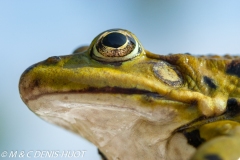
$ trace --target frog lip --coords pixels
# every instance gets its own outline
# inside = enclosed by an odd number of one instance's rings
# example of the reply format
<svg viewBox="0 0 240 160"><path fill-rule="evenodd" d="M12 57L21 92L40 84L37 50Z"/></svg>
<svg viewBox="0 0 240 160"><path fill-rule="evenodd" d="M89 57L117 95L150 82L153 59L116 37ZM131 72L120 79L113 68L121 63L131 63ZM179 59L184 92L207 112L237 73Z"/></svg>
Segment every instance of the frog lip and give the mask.
<svg viewBox="0 0 240 160"><path fill-rule="evenodd" d="M115 87L111 87L95 88L91 87L85 90L79 92L96 93L104 93L121 94L130 94L128 95L135 94L143 94L148 95L154 97L164 97L156 92L153 92L145 90L134 88L125 88Z"/></svg>
<svg viewBox="0 0 240 160"><path fill-rule="evenodd" d="M158 99L162 98L167 99L167 98L160 94L156 92L151 92L151 91L134 88L129 88L111 87L106 87L98 88L90 87L84 90L78 90L60 91L42 91L37 93L39 94L29 94L29 90L27 90L27 92L21 89L20 88L21 95L28 95L26 96L22 96L23 101L26 103L30 100L31 100L38 99L36 98L43 96L41 95L54 94L64 94L69 93L82 94L86 93L99 94L97 93L106 94L117 94L136 95L145 95L149 97L157 98Z"/></svg>

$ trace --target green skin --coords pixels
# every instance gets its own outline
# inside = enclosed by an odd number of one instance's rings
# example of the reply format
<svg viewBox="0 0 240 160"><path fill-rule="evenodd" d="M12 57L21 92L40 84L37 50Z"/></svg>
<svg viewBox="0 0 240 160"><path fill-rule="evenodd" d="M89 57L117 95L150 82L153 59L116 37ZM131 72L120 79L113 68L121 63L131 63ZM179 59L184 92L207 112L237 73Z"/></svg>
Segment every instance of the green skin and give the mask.
<svg viewBox="0 0 240 160"><path fill-rule="evenodd" d="M238 68L239 58L227 56L195 57L187 54L157 55L143 49L138 55L124 61L112 62L96 59L92 54L92 49L102 34L99 34L92 42L87 50L80 48L70 55L57 57L51 57L30 67L22 74L19 84L20 95L24 102L35 114L49 122L54 123L70 130L84 137L97 146L108 159L133 159L186 159L197 159L201 160L213 158L228 159L240 159L240 145L239 104L240 96ZM199 135L194 136L204 140L197 147L187 143L189 139L186 135L194 130L198 130ZM101 129L101 133L112 138L107 141L96 133L96 129ZM94 124L85 120L87 116L93 118ZM182 146L183 140L189 152L185 152ZM123 30L129 34L138 42L137 38L129 31ZM125 145L116 151L111 149L120 145ZM119 136L111 137L113 131ZM125 139L130 142L118 144ZM131 121L135 122L130 126L126 127ZM116 128L122 128L119 133Z"/></svg>

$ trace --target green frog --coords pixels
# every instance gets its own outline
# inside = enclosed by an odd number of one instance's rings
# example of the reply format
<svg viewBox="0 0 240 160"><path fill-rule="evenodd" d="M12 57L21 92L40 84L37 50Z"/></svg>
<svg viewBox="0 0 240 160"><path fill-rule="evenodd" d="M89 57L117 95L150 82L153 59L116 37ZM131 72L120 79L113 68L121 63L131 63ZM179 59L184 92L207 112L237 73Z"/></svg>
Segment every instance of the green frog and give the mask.
<svg viewBox="0 0 240 160"><path fill-rule="evenodd" d="M114 160L136 159L184 160L235 160L240 158L240 80L240 58L227 55L223 57L217 56L193 56L189 54L179 54L161 55L152 53L144 49L141 43L133 33L123 29L112 29L100 33L92 42L89 47L81 47L72 54L64 56L53 56L31 66L24 71L20 79L19 86L20 96L29 109L42 119L65 128L85 138L98 147L99 152L103 159Z"/></svg>

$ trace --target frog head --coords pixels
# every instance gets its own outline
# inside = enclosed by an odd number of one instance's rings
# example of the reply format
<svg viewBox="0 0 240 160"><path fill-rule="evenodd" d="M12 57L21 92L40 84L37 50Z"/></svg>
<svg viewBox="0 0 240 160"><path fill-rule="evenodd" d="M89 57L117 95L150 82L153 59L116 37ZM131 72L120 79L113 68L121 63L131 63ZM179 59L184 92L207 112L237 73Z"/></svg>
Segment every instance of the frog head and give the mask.
<svg viewBox="0 0 240 160"><path fill-rule="evenodd" d="M230 82L224 82L223 87L217 87L222 83L220 78L214 78L213 72L216 70L209 70L209 67L212 63L212 59L201 58L192 56L187 54L178 54L165 56L161 55L157 55L145 50L140 42L133 33L122 29L112 29L101 33L93 40L90 46L78 49L72 54L64 56L54 56L31 66L25 70L20 79L19 88L21 97L30 110L43 119L47 121L58 125L74 132L85 138L97 146L106 157L110 159L175 159L181 157L184 159L188 158L196 149L188 143L188 135L181 134L177 131L183 131L199 118L216 116L220 115L226 111L228 97L236 87L236 84L229 87ZM231 82L237 83L236 77L227 75L223 70L217 70L218 75L224 77L229 76ZM230 60L222 60L217 62L217 66L222 65L227 66Z"/></svg>

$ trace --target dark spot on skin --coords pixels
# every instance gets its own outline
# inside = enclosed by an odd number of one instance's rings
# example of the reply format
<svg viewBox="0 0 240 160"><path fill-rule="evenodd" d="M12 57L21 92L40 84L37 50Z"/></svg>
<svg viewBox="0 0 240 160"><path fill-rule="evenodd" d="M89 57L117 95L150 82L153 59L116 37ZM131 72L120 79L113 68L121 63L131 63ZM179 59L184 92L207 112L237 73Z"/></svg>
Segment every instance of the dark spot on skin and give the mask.
<svg viewBox="0 0 240 160"><path fill-rule="evenodd" d="M35 79L33 82L33 88L34 88L37 87L35 88L39 87L40 84L40 80L39 79Z"/></svg>
<svg viewBox="0 0 240 160"><path fill-rule="evenodd" d="M204 156L204 160L224 160L222 158L215 154L209 154Z"/></svg>
<svg viewBox="0 0 240 160"><path fill-rule="evenodd" d="M240 105L239 105L237 100L233 98L229 98L231 99L228 99L227 103L227 107L225 115L226 114L227 114L231 117L235 116L240 113Z"/></svg>
<svg viewBox="0 0 240 160"><path fill-rule="evenodd" d="M238 107L238 103L236 99L232 98L230 99L228 99L227 104L227 111L230 112L235 112Z"/></svg>
<svg viewBox="0 0 240 160"><path fill-rule="evenodd" d="M196 129L190 132L184 131L183 133L186 138L187 138L188 144L189 144L195 147L196 148L200 146L204 141L205 143L205 140L200 137L200 134L198 129Z"/></svg>
<svg viewBox="0 0 240 160"><path fill-rule="evenodd" d="M228 63L226 73L233 75L235 75L239 77L240 77L240 59L236 60L233 60L229 65Z"/></svg>
<svg viewBox="0 0 240 160"><path fill-rule="evenodd" d="M104 154L98 149L98 154L101 156L102 160L108 160Z"/></svg>
<svg viewBox="0 0 240 160"><path fill-rule="evenodd" d="M214 80L206 76L204 76L203 79L204 81L210 88L215 89L217 88L216 83L215 85Z"/></svg>

